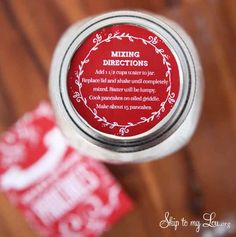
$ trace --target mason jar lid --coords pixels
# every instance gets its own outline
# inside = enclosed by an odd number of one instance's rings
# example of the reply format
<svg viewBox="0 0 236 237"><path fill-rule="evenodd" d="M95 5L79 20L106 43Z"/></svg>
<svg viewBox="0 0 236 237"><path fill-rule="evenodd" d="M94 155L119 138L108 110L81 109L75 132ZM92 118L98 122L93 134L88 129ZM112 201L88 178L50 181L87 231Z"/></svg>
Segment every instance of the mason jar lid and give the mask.
<svg viewBox="0 0 236 237"><path fill-rule="evenodd" d="M60 53L54 58L50 78L50 88L56 101L57 108L64 117L66 122L77 134L93 144L106 149L119 152L133 152L147 149L160 143L174 133L183 122L191 107L195 95L196 73L193 58L185 42L172 26L166 23L165 19L160 18L144 13L132 11L118 11L101 15L85 22L67 32L58 45Z"/></svg>

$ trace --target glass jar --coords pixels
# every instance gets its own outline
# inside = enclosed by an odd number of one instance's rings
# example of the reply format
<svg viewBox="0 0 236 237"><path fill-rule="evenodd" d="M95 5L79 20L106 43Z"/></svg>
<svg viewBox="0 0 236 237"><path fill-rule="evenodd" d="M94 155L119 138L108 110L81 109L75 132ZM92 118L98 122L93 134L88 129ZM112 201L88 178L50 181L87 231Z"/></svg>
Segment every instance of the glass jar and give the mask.
<svg viewBox="0 0 236 237"><path fill-rule="evenodd" d="M201 108L203 93L203 79L201 67L198 55L191 39L179 25L161 16L135 11L115 11L84 20L73 25L65 32L57 46L53 57L50 74L50 95L56 118L59 126L72 145L82 152L100 160L116 163L133 162L139 162L161 158L174 152L184 146L190 139L197 125Z"/></svg>

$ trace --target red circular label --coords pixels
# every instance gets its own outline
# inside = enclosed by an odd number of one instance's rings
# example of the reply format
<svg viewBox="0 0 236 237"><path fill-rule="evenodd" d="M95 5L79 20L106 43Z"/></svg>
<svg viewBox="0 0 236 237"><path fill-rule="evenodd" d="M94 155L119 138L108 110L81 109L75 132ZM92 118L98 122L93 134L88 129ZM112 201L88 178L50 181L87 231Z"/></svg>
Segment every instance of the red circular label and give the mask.
<svg viewBox="0 0 236 237"><path fill-rule="evenodd" d="M155 126L163 120L171 110L175 103L179 92L179 72L176 60L168 46L154 33L144 28L133 25L125 24L120 24L103 28L89 35L76 51L72 58L67 80L67 86L69 97L75 109L88 124L95 129L104 133L119 136L134 136L146 132Z"/></svg>

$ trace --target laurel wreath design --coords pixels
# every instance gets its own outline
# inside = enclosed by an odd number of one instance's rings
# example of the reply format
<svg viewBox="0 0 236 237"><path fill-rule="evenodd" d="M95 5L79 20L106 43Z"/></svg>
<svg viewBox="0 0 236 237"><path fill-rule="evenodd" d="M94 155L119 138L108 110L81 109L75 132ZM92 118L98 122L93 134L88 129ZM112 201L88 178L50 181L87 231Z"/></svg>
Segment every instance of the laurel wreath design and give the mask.
<svg viewBox="0 0 236 237"><path fill-rule="evenodd" d="M78 71L75 72L76 78L75 82L78 87L78 91L74 92L73 98L78 102L82 101L84 104L94 116L95 119L99 122L101 122L103 127L108 127L111 129L118 127L119 129L119 135L123 136L128 133L130 128L138 125L144 123L148 123L154 120L154 118L159 118L161 113L165 111L165 106L167 102L170 104L174 104L175 100L175 93L171 91L171 63L168 61L169 57L164 51L163 49L157 47L156 45L158 41L157 37L150 36L146 39L139 37L133 36L128 33L121 33L117 32L113 34L111 32L104 40L100 34L96 34L96 36L93 40L94 46L90 50L86 56L81 62L78 67ZM157 54L160 54L162 57L163 65L165 65L167 70L164 76L169 80L169 85L166 90L167 96L165 100L160 105L160 109L157 111L151 113L149 117L141 117L139 121L135 123L129 122L126 124L119 124L115 121L111 122L104 117L99 116L95 108L90 108L87 103L87 99L83 95L81 91L82 85L80 78L84 71L83 66L89 62L89 57L92 53L98 49L99 45L111 42L111 40L116 39L121 40L125 38L132 42L136 40L140 40L143 44L152 46Z"/></svg>

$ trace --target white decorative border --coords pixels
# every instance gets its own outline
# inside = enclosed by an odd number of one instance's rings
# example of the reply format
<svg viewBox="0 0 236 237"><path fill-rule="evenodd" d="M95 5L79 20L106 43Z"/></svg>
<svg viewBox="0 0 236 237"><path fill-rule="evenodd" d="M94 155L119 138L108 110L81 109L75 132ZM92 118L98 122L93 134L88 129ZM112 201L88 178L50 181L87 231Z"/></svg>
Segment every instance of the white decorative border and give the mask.
<svg viewBox="0 0 236 237"><path fill-rule="evenodd" d="M112 33L108 34L107 38L102 39L102 37L100 34L96 34L96 38L93 39L94 46L90 50L84 59L79 66L78 65L79 69L76 73L76 78L75 82L78 86L78 91L74 92L73 98L75 98L77 102L83 101L84 105L88 108L98 122L102 122L104 127L108 127L112 129L115 127L119 127L119 134L122 136L129 132L129 127L133 127L146 122L148 123L154 120L154 118L159 118L160 114L165 111L165 103L173 104L175 101L174 96L175 98L175 93L171 91L171 65L169 61L168 62L169 56L163 52L165 50L155 47L158 42L157 37L149 36L147 40L140 37L131 36L129 33L121 33L117 32L113 34ZM89 63L89 57L92 52L97 50L99 45L103 43L107 43L114 39L122 40L123 38L127 38L129 41L134 42L134 40L141 40L144 45L150 45L154 48L156 53L161 55L163 60L163 64L166 65L167 70L165 74L166 78L168 78L169 84L168 88L167 88L166 92L168 92L167 96L164 102L161 103L159 110L151 113L150 117L146 118L147 117L141 117L139 122L135 123L129 122L125 125L121 125L116 122L109 122L105 117L101 117L97 114L97 110L89 107L87 103L87 99L83 96L81 91L82 85L80 78L84 71L83 68L84 64Z"/></svg>

